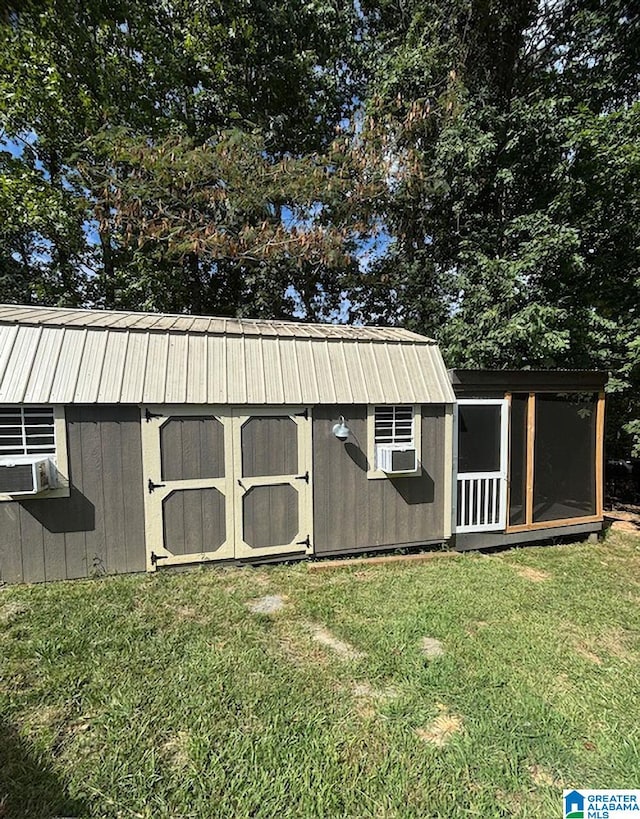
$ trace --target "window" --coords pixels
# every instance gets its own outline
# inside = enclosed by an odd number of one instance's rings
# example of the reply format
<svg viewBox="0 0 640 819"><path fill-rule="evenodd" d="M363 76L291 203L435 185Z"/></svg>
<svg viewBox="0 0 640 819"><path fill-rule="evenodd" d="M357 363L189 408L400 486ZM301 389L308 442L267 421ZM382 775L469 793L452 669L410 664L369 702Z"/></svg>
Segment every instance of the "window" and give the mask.
<svg viewBox="0 0 640 819"><path fill-rule="evenodd" d="M12 455L55 454L55 425L53 408L29 407L18 407L14 408L0 408L0 455Z"/></svg>
<svg viewBox="0 0 640 819"><path fill-rule="evenodd" d="M0 406L0 460L9 459L13 456L49 456L55 465L56 477L56 486L43 493L43 497L69 497L68 460L64 408L60 406L51 407L33 406L6 406ZM0 492L0 501L11 501L13 496Z"/></svg>
<svg viewBox="0 0 640 819"><path fill-rule="evenodd" d="M407 474L419 474L421 470L419 462L421 441L420 407L416 405L380 405L369 407L368 420L367 453L368 465L367 478L387 478L388 474L378 468L376 453L378 447L385 446L400 450L416 450L418 458L412 453L407 452L403 455L394 456L394 463L400 463L404 460L412 466L407 467Z"/></svg>
<svg viewBox="0 0 640 819"><path fill-rule="evenodd" d="M375 407L375 444L403 444L409 446L413 445L414 433L413 405L408 405L402 406L381 406Z"/></svg>

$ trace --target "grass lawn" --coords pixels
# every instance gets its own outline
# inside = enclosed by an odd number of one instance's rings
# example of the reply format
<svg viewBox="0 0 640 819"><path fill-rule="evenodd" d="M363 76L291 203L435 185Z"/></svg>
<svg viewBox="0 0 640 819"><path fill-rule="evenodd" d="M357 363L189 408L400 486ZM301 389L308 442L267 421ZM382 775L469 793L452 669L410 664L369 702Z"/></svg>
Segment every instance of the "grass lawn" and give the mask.
<svg viewBox="0 0 640 819"><path fill-rule="evenodd" d="M613 532L604 543L513 550L490 556L470 554L427 562L349 567L311 573L305 564L259 568L223 568L13 588L0 592L0 797L3 817L453 817L560 817L562 787L640 787L640 537ZM283 595L285 606L272 614L251 613L247 604L266 595Z"/></svg>

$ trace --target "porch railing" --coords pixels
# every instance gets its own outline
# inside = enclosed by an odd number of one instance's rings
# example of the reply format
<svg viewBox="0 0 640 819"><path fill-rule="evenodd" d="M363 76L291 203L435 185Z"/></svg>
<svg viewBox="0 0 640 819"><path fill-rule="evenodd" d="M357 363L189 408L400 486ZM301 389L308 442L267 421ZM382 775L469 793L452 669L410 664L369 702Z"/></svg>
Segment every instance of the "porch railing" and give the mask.
<svg viewBox="0 0 640 819"><path fill-rule="evenodd" d="M457 519L456 532L466 532L500 530L505 528L505 478L495 473L466 473L458 475L457 484Z"/></svg>

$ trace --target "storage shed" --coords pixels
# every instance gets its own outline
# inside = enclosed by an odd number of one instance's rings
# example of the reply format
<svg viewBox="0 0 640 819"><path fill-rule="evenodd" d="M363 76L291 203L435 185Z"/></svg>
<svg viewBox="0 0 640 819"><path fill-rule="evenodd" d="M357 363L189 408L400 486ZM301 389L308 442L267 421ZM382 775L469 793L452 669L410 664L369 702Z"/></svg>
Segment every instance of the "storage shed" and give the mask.
<svg viewBox="0 0 640 819"><path fill-rule="evenodd" d="M224 560L262 560L440 543L451 537L453 416L455 397L439 349L432 340L400 329L323 325L0 305L0 582L28 582L157 569L162 566Z"/></svg>

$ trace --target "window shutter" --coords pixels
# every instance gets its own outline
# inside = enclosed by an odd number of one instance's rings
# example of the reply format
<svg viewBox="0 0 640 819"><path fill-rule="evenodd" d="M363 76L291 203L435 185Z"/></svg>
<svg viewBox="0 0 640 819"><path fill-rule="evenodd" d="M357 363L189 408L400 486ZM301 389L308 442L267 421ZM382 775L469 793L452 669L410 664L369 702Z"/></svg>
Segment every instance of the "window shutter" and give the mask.
<svg viewBox="0 0 640 819"><path fill-rule="evenodd" d="M49 407L1 407L0 412L0 455L55 454L54 411Z"/></svg>
<svg viewBox="0 0 640 819"><path fill-rule="evenodd" d="M400 405L396 406L375 406L375 421L374 432L375 444L403 444L412 445L414 440L414 432L413 407L409 405Z"/></svg>

